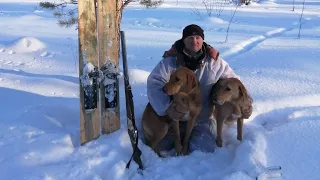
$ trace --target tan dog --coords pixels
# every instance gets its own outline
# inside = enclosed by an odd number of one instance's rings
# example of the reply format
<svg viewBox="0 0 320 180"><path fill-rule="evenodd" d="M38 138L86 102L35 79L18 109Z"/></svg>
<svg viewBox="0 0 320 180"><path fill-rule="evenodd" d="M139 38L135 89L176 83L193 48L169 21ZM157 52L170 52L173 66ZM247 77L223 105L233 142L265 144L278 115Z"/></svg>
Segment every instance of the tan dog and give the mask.
<svg viewBox="0 0 320 180"><path fill-rule="evenodd" d="M144 111L142 119L142 126L145 138L147 143L145 143L149 146L160 156L160 153L161 147L158 146L159 142L164 138L174 121L172 121L169 117L165 116L158 116L150 104L151 103L148 103ZM174 100L177 105L179 105L179 112L186 113L188 113L190 108L188 107L193 107L195 103L193 102L192 101L186 93L181 92L174 95L173 96L173 102ZM181 148L182 150L181 141L180 144L176 145L177 149L176 147L177 154L181 154ZM179 137L175 136L175 138L180 138L180 134L179 132ZM175 131L179 131L179 129L174 129Z"/></svg>
<svg viewBox="0 0 320 180"><path fill-rule="evenodd" d="M245 87L241 81L235 78L229 78L227 79L220 79L212 88L211 93L212 101L214 105L213 115L217 123L217 137L216 142L217 146L222 147L222 132L223 124L227 122L233 122L237 120L237 139L242 142L243 130L243 118L248 119L249 117L243 116L243 112L247 110L248 108L252 107L252 99L249 95Z"/></svg>
<svg viewBox="0 0 320 180"><path fill-rule="evenodd" d="M184 135L183 146L181 145L181 141L179 125L179 121L172 121L169 117L165 116L158 116L150 104L147 105L142 117L142 127L148 144L159 156L159 149L158 144L164 137L168 132L169 128L172 123L175 137L175 149L177 154L188 154L188 148L191 132L193 128L195 119L199 115L201 108L202 103L201 100L201 95L200 86L198 82L194 73L187 68L183 67L175 71L171 74L169 82L165 85L163 89L165 93L173 96L173 103L181 109L176 109L180 112L189 113L186 131Z"/></svg>

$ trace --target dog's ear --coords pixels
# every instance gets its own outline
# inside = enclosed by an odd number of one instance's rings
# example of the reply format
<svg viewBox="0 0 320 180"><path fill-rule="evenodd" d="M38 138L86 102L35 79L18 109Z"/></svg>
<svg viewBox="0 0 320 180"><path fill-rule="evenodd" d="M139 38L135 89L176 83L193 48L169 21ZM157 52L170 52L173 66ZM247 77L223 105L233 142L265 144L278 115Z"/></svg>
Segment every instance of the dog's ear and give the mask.
<svg viewBox="0 0 320 180"><path fill-rule="evenodd" d="M240 97L247 98L248 97L248 93L243 83L239 80L236 81L238 81L239 91L239 95Z"/></svg>
<svg viewBox="0 0 320 180"><path fill-rule="evenodd" d="M224 79L219 79L217 82L212 85L211 94L215 94L221 87L221 83L223 80Z"/></svg>
<svg viewBox="0 0 320 180"><path fill-rule="evenodd" d="M240 84L239 87L239 97L243 97L244 96L242 87L241 86Z"/></svg>
<svg viewBox="0 0 320 180"><path fill-rule="evenodd" d="M212 85L210 94L212 95L210 96L216 95L219 90L220 92L221 87L222 89L222 83L227 79L224 79L220 78L217 82Z"/></svg>
<svg viewBox="0 0 320 180"><path fill-rule="evenodd" d="M188 72L187 77L187 83L186 81L187 85L187 92L189 93L193 92L192 91L198 84L197 80L195 75L190 73L190 75Z"/></svg>
<svg viewBox="0 0 320 180"><path fill-rule="evenodd" d="M243 83L239 80L238 79L239 85L239 97L244 104L246 101L251 101L252 104L252 99L249 94L246 88Z"/></svg>

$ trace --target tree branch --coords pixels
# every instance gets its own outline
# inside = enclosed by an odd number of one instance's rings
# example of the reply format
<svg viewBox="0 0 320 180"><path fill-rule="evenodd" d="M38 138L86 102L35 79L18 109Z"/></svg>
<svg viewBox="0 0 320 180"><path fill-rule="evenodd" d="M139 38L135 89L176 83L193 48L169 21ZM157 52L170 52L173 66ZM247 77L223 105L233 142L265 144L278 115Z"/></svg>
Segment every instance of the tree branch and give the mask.
<svg viewBox="0 0 320 180"><path fill-rule="evenodd" d="M237 12L237 7L238 9L239 5L236 5L236 7L230 20L229 23L227 30L227 35L226 36L225 43L228 42L228 35L230 26L234 17L236 12Z"/></svg>
<svg viewBox="0 0 320 180"><path fill-rule="evenodd" d="M68 4L65 2L58 4L57 4L49 2L41 2L39 3L40 7L48 9L54 9L60 6L64 7Z"/></svg>
<svg viewBox="0 0 320 180"><path fill-rule="evenodd" d="M300 18L300 22L299 20L300 24L298 36L299 40L300 38L300 33L302 25L302 18L305 6L305 0L303 0L303 5L301 14Z"/></svg>
<svg viewBox="0 0 320 180"><path fill-rule="evenodd" d="M126 7L130 2L131 4L132 0L125 0L121 8L123 11L124 7Z"/></svg>

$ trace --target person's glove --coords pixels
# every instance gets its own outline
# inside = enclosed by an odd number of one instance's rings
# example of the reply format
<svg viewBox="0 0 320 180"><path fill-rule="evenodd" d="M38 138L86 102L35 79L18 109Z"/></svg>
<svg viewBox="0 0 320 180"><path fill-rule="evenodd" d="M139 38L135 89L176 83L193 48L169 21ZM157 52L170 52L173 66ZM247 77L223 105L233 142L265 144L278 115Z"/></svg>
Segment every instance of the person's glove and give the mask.
<svg viewBox="0 0 320 180"><path fill-rule="evenodd" d="M175 121L178 121L183 120L188 112L180 106L173 101L169 107L168 106L167 112L167 116L171 119Z"/></svg>

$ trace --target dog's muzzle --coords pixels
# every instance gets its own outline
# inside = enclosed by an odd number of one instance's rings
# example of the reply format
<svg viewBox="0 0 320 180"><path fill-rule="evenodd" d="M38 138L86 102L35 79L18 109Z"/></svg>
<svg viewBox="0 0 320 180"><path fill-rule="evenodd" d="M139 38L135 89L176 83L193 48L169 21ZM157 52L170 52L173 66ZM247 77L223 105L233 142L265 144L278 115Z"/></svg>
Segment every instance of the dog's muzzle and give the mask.
<svg viewBox="0 0 320 180"><path fill-rule="evenodd" d="M219 105L223 105L225 103L222 101L213 101L213 104Z"/></svg>
<svg viewBox="0 0 320 180"><path fill-rule="evenodd" d="M219 105L223 105L224 103L224 101L218 100L217 100L216 96L213 96L212 99L213 104Z"/></svg>

